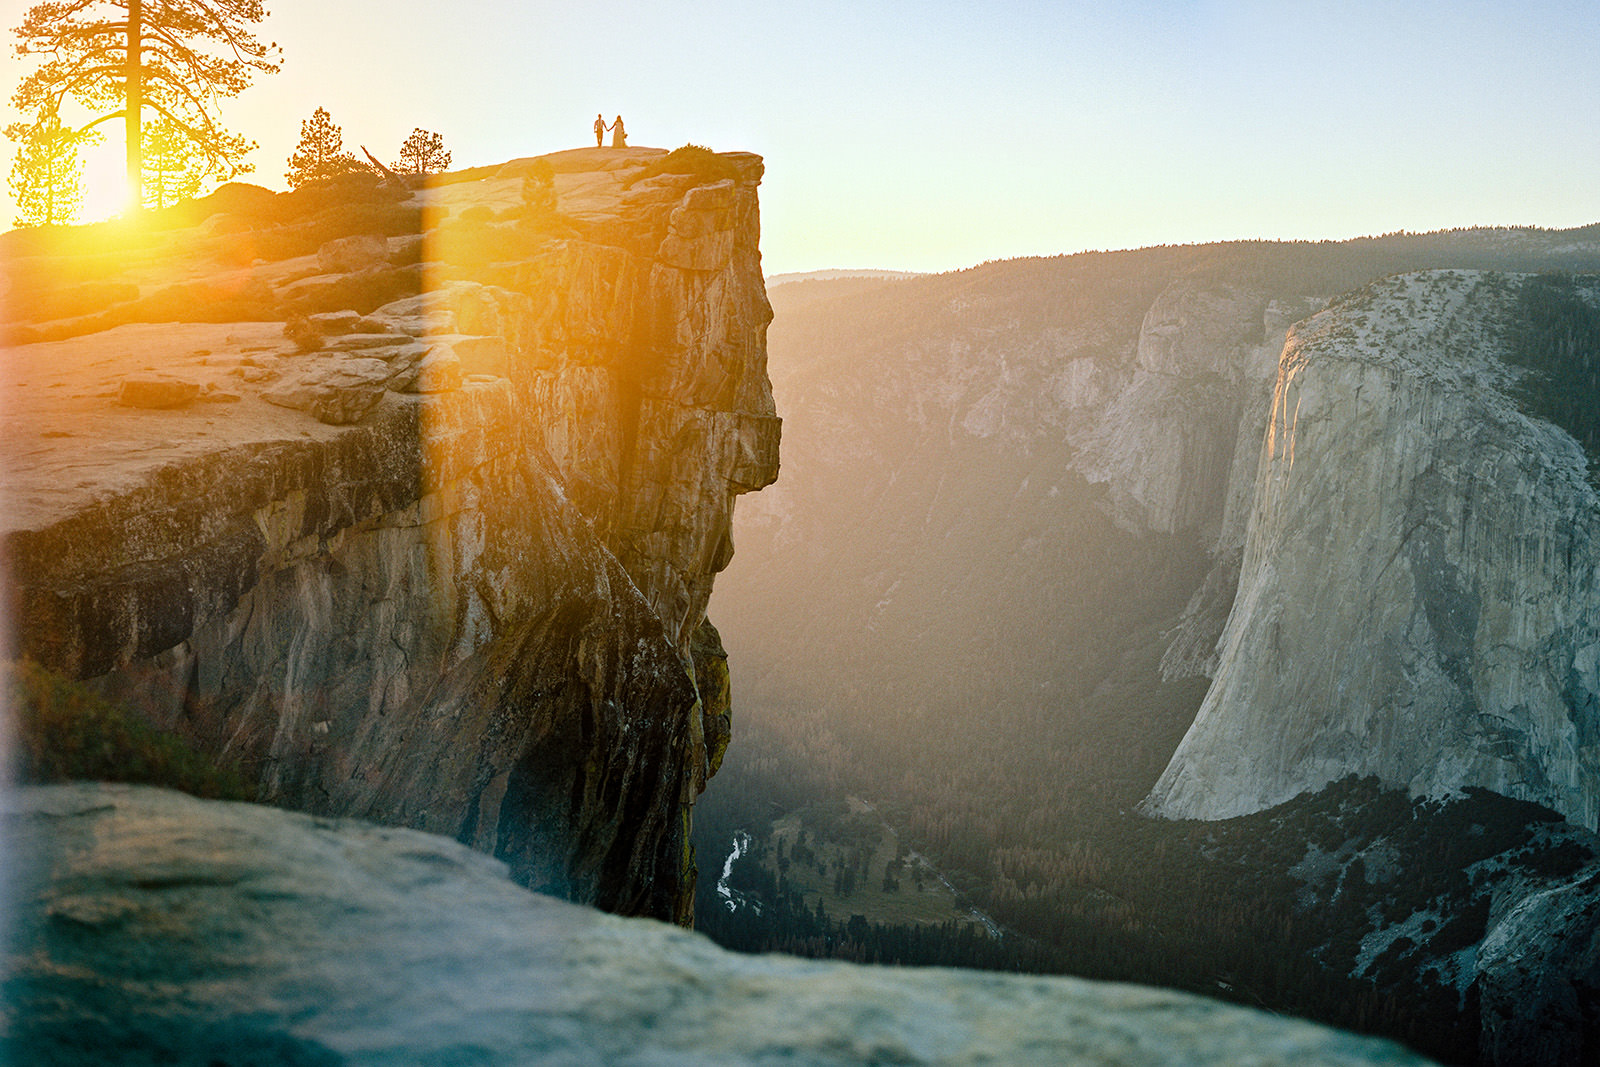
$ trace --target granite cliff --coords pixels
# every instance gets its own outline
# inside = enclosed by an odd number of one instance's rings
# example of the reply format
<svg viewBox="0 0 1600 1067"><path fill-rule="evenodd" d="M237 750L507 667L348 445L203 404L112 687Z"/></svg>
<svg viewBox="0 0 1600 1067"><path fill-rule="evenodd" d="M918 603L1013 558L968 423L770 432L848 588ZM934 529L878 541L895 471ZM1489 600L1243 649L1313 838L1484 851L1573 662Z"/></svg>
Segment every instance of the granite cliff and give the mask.
<svg viewBox="0 0 1600 1067"><path fill-rule="evenodd" d="M1294 327L1279 364L1251 502L1238 592L1219 643L1215 678L1195 721L1149 798L1153 812L1214 819L1266 808L1350 773L1370 775L1419 795L1443 796L1471 785L1539 803L1592 830L1600 820L1600 596L1600 551L1593 538L1600 509L1583 450L1567 431L1520 409L1512 393L1525 375L1508 347L1524 276L1446 270L1385 278Z"/></svg>
<svg viewBox="0 0 1600 1067"><path fill-rule="evenodd" d="M1223 630L1252 587L1239 588L1249 532L1280 465L1264 451L1282 359L1299 350L1289 330L1389 268L1432 262L1592 270L1600 250L1593 238L1560 233L1478 231L1389 242L1167 249L998 264L936 278L789 283L776 291L796 309L773 333L783 352L779 394L804 420L789 427L795 474L742 512L740 536L747 549L718 601L739 624L742 656L767 677L772 695L827 690L824 700L870 704L878 680L885 700L917 708L945 705L1065 706L1088 702L1130 631L1161 627L1161 675L1170 682L1203 678L1213 693L1202 718L1236 704L1241 679L1274 675L1297 688L1261 700L1345 706L1381 696L1381 682L1363 689L1262 661L1259 646L1223 643ZM1505 790L1522 775L1528 800L1576 789L1577 738L1535 740L1554 720L1532 731L1518 757L1463 756L1434 771L1339 757L1262 792L1242 786L1235 800L1173 806L1172 813L1234 814L1267 806L1350 773L1376 773L1394 785L1443 792L1465 783ZM1357 560L1390 558L1369 507L1400 523L1433 489L1411 482L1346 483L1339 501L1276 503L1284 528L1313 536L1322 507L1349 521L1323 551ZM1493 349L1521 275L1497 270L1506 291L1498 311L1479 299L1445 324L1400 319L1427 315L1420 291L1402 300L1365 344L1425 346L1428 331L1474 331L1484 343L1470 361L1500 361ZM1323 387L1324 429L1348 455L1431 447L1431 437L1495 433L1386 426L1353 439L1373 388L1353 381L1336 393ZM1540 639L1525 627L1509 645L1485 628L1474 651L1483 685L1500 686L1487 717L1516 708L1511 692L1532 679L1511 663ZM1538 681L1546 720L1567 691L1580 720L1595 690L1582 639L1574 637L1570 679L1553 652ZM1306 619L1305 639L1333 617L1317 599L1346 597L1338 569L1294 572L1305 589L1277 587L1271 596ZM1457 397L1488 389L1480 404L1428 416L1470 422L1489 412L1505 426L1516 376L1462 368ZM1503 446L1546 454L1553 469L1572 465L1570 438L1552 426ZM1196 712L1194 704L1149 727L1156 745L1176 746ZM1552 530L1582 512L1580 485L1571 501L1540 496ZM1444 467L1471 455L1466 443L1439 458L1431 478L1453 479ZM1252 580L1272 561L1276 547L1255 546L1249 556ZM1575 800L1557 807L1592 828L1597 813ZM1395 588L1361 594L1385 602L1432 595ZM1434 762L1460 735L1436 722ZM1485 538L1489 521L1520 523L1514 510L1474 518ZM1483 490L1512 495L1517 487L1484 474ZM1582 614L1580 580L1560 614ZM1402 763L1410 746L1399 735L1385 743ZM1366 620L1336 639L1367 641ZM767 629L805 641L763 641ZM1167 601L1176 596L1188 605L1172 619ZM1318 369L1331 358L1324 344L1311 362ZM1452 519L1440 511L1429 521L1440 530ZM1529 581L1566 581L1543 571ZM1351 735L1351 753L1371 746Z"/></svg>
<svg viewBox="0 0 1600 1067"><path fill-rule="evenodd" d="M714 600L742 673L747 746L710 805L723 826L750 823L760 805L723 816L723 796L802 792L765 765L806 768L804 801L850 792L901 813L895 827L920 849L970 876L971 901L1006 927L1059 945L1063 966L1177 984L1390 1033L1443 1057L1513 1064L1521 1033L1584 1049L1593 1025L1592 922L1596 676L1593 427L1558 410L1593 396L1596 227L1564 232L1486 230L1321 244L1165 248L996 263L936 278L804 280L773 287L772 343L790 477L740 511L736 558ZM1319 792L1364 775L1373 819L1397 818L1408 843L1341 855L1342 873L1313 893L1305 878L1347 841ZM1537 833L1480 856L1462 852L1460 792L1482 787L1506 800L1484 823L1536 827L1552 810L1571 822L1569 838ZM1533 367L1517 336L1542 315L1525 297L1545 284L1569 286L1553 365ZM1304 972L1291 985L1278 968L1291 943ZM1256 830L1274 820L1288 828L1267 851ZM1243 930L1224 915L1260 912L1260 928ZM1394 828L1360 824L1368 842Z"/></svg>
<svg viewBox="0 0 1600 1067"><path fill-rule="evenodd" d="M444 177L407 192L366 184L280 195L228 186L200 207L204 220L170 218L138 240L113 234L11 258L9 390L26 399L8 415L6 540L20 653L123 701L216 758L240 764L265 803L443 833L505 860L520 883L618 912L690 921L694 870L688 842L689 809L718 764L730 730L726 659L705 611L714 575L728 563L733 499L775 479L779 427L766 374L757 192L763 164L753 155L636 149L572 151Z"/></svg>
<svg viewBox="0 0 1600 1067"><path fill-rule="evenodd" d="M938 701L937 690L974 701L1072 702L1074 661L1091 655L1128 600L1163 587L1189 601L1177 620L1163 619L1162 675L1208 679L1206 698L1147 804L1151 812L1216 819L1263 809L1352 773L1434 797L1473 785L1544 804L1591 830L1600 820L1596 551L1590 540L1598 501L1573 435L1518 398L1535 376L1508 348L1529 274L1465 269L1403 274L1341 296L1331 269L1325 296L1273 277L1274 269L1124 269L1110 256L1097 266L994 265L960 276L872 283L876 304L841 296L833 313L881 331L858 356L828 357L823 333L792 354L779 389L808 422L793 429L797 477L756 503L742 522L762 586L747 599L742 575L724 596L744 635L761 631L758 612L815 594L776 594L784 571L761 557L803 557L844 574L833 599L861 616L848 640L817 635L918 703ZM1439 259L1475 260L1493 239L1525 261L1557 263L1595 247L1558 236L1469 234ZM1103 600L1069 592L1086 568L1108 576L1139 555L1148 580ZM786 676L778 687L816 683L794 649L749 649ZM1081 518L1087 498L1129 536L1121 547ZM917 683L917 658L939 662L937 684ZM1010 272L1012 293L982 276Z"/></svg>

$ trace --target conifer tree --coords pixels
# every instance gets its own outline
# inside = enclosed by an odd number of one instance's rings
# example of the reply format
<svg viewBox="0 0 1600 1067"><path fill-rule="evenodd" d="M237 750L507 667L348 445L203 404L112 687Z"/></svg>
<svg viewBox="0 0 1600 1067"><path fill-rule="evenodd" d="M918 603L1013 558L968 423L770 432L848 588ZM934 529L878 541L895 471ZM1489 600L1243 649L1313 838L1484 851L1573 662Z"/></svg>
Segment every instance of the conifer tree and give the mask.
<svg viewBox="0 0 1600 1067"><path fill-rule="evenodd" d="M143 155L145 207L158 210L197 195L204 180L204 172L193 144L165 120L147 124L144 133L145 150Z"/></svg>
<svg viewBox="0 0 1600 1067"><path fill-rule="evenodd" d="M521 194L524 218L536 221L548 218L555 210L557 201L553 169L548 160L540 159L535 162L531 171L523 180Z"/></svg>
<svg viewBox="0 0 1600 1067"><path fill-rule="evenodd" d="M393 168L398 171L420 174L441 172L449 168L452 154L444 148L442 135L414 127L413 133L405 140L400 150L399 160Z"/></svg>
<svg viewBox="0 0 1600 1067"><path fill-rule="evenodd" d="M99 138L97 133L67 130L54 110L46 110L31 123L13 123L4 128L5 135L20 145L9 178L9 184L18 208L15 225L58 225L72 222L81 210L83 195L83 166L79 153L82 146Z"/></svg>
<svg viewBox="0 0 1600 1067"><path fill-rule="evenodd" d="M292 189L307 184L369 169L350 153L342 149L342 129L332 122L330 114L319 106L310 118L302 122L299 144L287 159L289 169L284 176Z"/></svg>
<svg viewBox="0 0 1600 1067"><path fill-rule="evenodd" d="M129 204L137 208L144 200L142 188L145 116L151 112L192 144L204 176L230 177L253 169L241 160L256 144L226 130L216 118L217 100L241 93L255 73L276 73L279 48L256 40L250 28L267 15L260 0L46 0L31 7L14 31L18 35L17 55L41 57L41 65L22 80L11 100L20 111L58 110L69 99L98 114L81 127L85 130L119 117L124 123Z"/></svg>

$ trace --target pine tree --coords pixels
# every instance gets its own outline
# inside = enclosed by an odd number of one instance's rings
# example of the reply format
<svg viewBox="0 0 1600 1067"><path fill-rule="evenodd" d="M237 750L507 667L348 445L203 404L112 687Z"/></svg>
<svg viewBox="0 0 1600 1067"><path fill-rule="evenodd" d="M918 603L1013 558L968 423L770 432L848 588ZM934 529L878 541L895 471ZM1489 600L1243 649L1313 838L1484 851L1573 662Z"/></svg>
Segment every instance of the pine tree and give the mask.
<svg viewBox="0 0 1600 1067"><path fill-rule="evenodd" d="M255 73L277 72L278 45L260 43L249 30L266 15L260 0L46 0L30 8L17 28L17 55L42 57L41 66L22 80L11 100L20 111L57 111L68 98L95 112L109 105L116 109L93 118L82 129L122 118L126 140L126 171L130 204L136 208L144 201L142 188L145 115L151 111L192 144L204 176L230 177L253 169L241 161L256 145L222 127L215 116L217 100L241 93Z"/></svg>
<svg viewBox="0 0 1600 1067"><path fill-rule="evenodd" d="M13 123L4 128L5 135L20 145L8 181L19 210L14 223L20 226L58 225L72 222L81 210L83 197L83 165L79 153L81 147L98 139L97 133L67 130L54 110L46 110L31 123Z"/></svg>
<svg viewBox="0 0 1600 1067"><path fill-rule="evenodd" d="M531 171L523 180L521 192L522 214L525 219L537 221L547 219L556 209L557 198L554 181L554 171L548 160L540 159L535 162ZM797 851L803 845L797 844Z"/></svg>
<svg viewBox="0 0 1600 1067"><path fill-rule="evenodd" d="M318 107L310 118L302 122L299 144L287 160L290 170L284 175L291 188L298 188L307 183L334 178L368 169L350 153L342 150L342 129L331 121L331 117L325 109Z"/></svg>
<svg viewBox="0 0 1600 1067"><path fill-rule="evenodd" d="M393 168L398 171L419 174L442 172L450 166L451 153L444 149L442 135L415 128L402 145L398 161Z"/></svg>
<svg viewBox="0 0 1600 1067"><path fill-rule="evenodd" d="M145 207L158 210L197 195L204 180L202 162L192 143L167 121L146 124L144 134L145 150L143 154Z"/></svg>

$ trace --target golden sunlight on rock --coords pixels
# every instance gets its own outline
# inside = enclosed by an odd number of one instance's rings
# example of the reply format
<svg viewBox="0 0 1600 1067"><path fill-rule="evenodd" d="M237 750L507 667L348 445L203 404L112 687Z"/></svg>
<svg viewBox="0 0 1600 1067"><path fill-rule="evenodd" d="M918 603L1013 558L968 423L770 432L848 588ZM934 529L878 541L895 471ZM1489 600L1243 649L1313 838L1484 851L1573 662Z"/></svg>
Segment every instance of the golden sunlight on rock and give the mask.
<svg viewBox="0 0 1600 1067"><path fill-rule="evenodd" d="M260 801L443 832L508 860L522 883L622 912L690 921L689 811L726 744L729 690L706 607L715 574L728 563L733 500L775 479L779 427L765 370L766 303L758 247L758 156L636 149L558 153L398 188L367 175L279 194L239 185L128 226L13 233L5 438L6 528L23 654L133 705L149 723L242 770Z"/></svg>

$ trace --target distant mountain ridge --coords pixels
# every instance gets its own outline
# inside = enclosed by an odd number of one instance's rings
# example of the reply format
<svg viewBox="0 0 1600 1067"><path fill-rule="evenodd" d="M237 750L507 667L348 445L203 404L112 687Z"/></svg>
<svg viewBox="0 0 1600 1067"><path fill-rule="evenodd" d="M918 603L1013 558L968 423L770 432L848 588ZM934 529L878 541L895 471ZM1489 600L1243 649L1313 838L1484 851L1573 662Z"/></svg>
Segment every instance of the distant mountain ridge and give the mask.
<svg viewBox="0 0 1600 1067"><path fill-rule="evenodd" d="M769 288L789 283L809 281L828 281L848 279L901 280L922 275L918 272L908 272L879 269L825 269L806 272L793 272L770 275L765 278L766 284Z"/></svg>
<svg viewBox="0 0 1600 1067"><path fill-rule="evenodd" d="M719 595L749 635L770 628L815 639L749 649L752 660L781 667L803 690L817 675L800 664L803 649L864 657L857 692L888 678L916 704L930 706L971 690L1008 704L1043 700L1071 671L1071 649L1094 643L1063 617L1100 601L1062 602L1049 591L1074 564L1073 548L1057 536L1076 522L1108 517L1137 543L1153 535L1177 538L1214 562L1207 605L1193 604L1169 639L1166 677L1214 673L1237 572L1258 507L1258 467L1285 439L1263 451L1284 344L1293 326L1340 295L1396 270L1513 270L1490 283L1505 299L1452 314L1431 340L1401 321L1419 300L1460 301L1444 278L1421 275L1356 346L1466 344L1480 364L1463 386L1504 393L1517 375L1490 370L1519 277L1532 270L1600 270L1600 225L1573 230L1487 229L1330 242L1239 242L992 263L960 273L900 280L841 279L774 291L771 370L781 407L794 413L785 445L794 476L743 512L737 534L743 551L729 575L762 571L766 584L752 602L742 601L742 578L730 577ZM1593 829L1593 801L1557 802L1558 790L1517 787L1518 773L1394 769L1378 773L1393 784L1480 785L1551 804ZM1326 763L1300 783L1183 813L1239 814L1374 766L1356 759ZM1573 669L1575 714L1590 706L1597 684L1581 661ZM826 609L851 611L857 621L844 628L814 624L823 588L831 591ZM1536 434L1542 448L1567 455L1565 432ZM1171 586L1170 595L1201 596L1197 572ZM1542 764L1525 768L1528 781L1565 773ZM1356 401L1321 398L1333 420ZM1570 767L1583 745L1554 742ZM1443 359L1424 379L1458 372L1451 359ZM1340 314L1365 321L1370 312L1343 305ZM792 574L806 574L802 588L780 589ZM920 684L931 663L940 683ZM993 532L1017 526L1016 540Z"/></svg>

